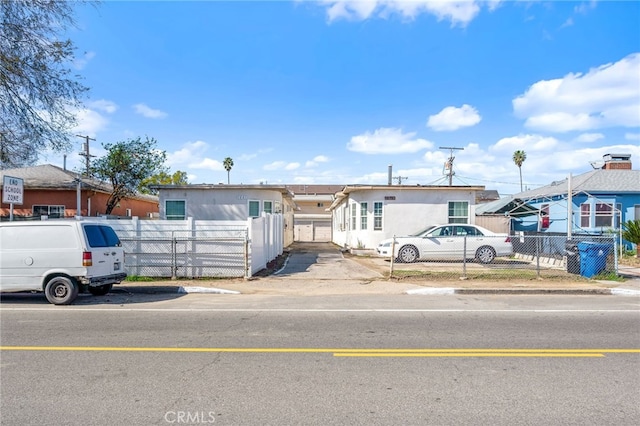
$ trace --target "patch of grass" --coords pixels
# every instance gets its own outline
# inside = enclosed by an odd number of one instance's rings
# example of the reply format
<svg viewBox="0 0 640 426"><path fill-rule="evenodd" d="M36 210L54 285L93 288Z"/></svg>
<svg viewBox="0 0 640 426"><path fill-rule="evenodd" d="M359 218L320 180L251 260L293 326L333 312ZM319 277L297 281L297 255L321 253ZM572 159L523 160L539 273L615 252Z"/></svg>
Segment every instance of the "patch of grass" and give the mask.
<svg viewBox="0 0 640 426"><path fill-rule="evenodd" d="M512 270L493 270L487 271L468 271L466 275L466 280L503 281L511 281L516 279L520 281L533 281L541 278L550 281L587 281L587 279L579 275L565 273L565 272L551 270L543 270L539 277L535 270L520 269L516 271ZM420 279L428 281L458 281L463 274L450 271L435 272L433 271L408 270L396 270L391 277L393 279L403 280L404 279Z"/></svg>
<svg viewBox="0 0 640 426"><path fill-rule="evenodd" d="M600 273L592 278L592 279L597 280L609 281L624 282L625 280L624 278L618 275L614 272L609 272L605 271Z"/></svg>
<svg viewBox="0 0 640 426"><path fill-rule="evenodd" d="M143 276L127 276L125 280L125 281L136 282L146 282L157 281L166 280L166 278L149 277Z"/></svg>

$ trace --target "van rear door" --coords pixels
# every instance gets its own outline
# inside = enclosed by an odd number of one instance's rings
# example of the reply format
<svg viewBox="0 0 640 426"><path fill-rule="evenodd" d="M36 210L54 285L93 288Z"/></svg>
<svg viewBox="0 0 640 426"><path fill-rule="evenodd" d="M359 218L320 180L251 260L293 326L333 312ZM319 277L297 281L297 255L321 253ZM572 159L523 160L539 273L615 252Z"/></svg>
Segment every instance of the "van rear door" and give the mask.
<svg viewBox="0 0 640 426"><path fill-rule="evenodd" d="M121 243L114 230L109 225L93 224L84 224L83 228L87 243L87 251L83 255L83 262L92 264L87 267L87 277L89 278L117 274L124 272L124 252Z"/></svg>

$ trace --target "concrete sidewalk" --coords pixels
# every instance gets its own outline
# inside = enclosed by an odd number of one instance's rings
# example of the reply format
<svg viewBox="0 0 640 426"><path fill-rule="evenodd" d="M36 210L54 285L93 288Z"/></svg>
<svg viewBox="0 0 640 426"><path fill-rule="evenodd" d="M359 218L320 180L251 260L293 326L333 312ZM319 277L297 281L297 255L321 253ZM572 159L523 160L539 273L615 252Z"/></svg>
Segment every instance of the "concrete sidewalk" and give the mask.
<svg viewBox="0 0 640 426"><path fill-rule="evenodd" d="M135 293L182 293L304 295L406 294L412 295L425 294L576 294L640 296L640 268L620 268L620 273L629 279L623 282L587 280L580 278L573 280L516 279L504 280L459 280L455 278L448 280L434 281L417 278L387 279L385 260L378 258L361 258L343 255L337 247L328 243L295 243L290 249L290 254L283 268L268 276L248 279L186 280L143 282L125 282L118 286L114 286L114 290Z"/></svg>

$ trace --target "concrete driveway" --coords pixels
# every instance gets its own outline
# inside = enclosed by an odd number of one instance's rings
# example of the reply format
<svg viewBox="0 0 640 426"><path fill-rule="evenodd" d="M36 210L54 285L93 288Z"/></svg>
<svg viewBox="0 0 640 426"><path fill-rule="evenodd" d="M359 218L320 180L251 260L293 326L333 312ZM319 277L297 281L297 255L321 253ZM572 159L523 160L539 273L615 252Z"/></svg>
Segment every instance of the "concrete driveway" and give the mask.
<svg viewBox="0 0 640 426"><path fill-rule="evenodd" d="M283 279L308 280L369 280L382 278L382 274L355 261L344 257L339 247L333 244L324 242L296 242L289 247L290 255L283 269L277 272L274 276Z"/></svg>

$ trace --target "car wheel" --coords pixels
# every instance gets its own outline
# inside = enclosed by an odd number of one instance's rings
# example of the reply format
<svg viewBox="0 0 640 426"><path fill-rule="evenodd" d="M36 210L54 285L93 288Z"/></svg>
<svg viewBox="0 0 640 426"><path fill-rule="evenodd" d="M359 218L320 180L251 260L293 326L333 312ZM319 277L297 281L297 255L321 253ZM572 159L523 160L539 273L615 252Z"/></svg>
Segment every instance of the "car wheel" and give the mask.
<svg viewBox="0 0 640 426"><path fill-rule="evenodd" d="M412 246L403 246L399 251L398 261L405 263L410 263L415 262L418 258L418 251L416 247Z"/></svg>
<svg viewBox="0 0 640 426"><path fill-rule="evenodd" d="M481 246L476 252L476 258L480 263L487 264L493 262L496 256L495 250L492 247L488 246Z"/></svg>
<svg viewBox="0 0 640 426"><path fill-rule="evenodd" d="M110 292L114 284L105 284L107 285L95 286L90 286L88 290L92 295L97 296L103 296Z"/></svg>
<svg viewBox="0 0 640 426"><path fill-rule="evenodd" d="M78 295L79 288L75 280L64 276L57 276L50 279L45 286L45 296L50 303L57 305L64 305L72 303Z"/></svg>

